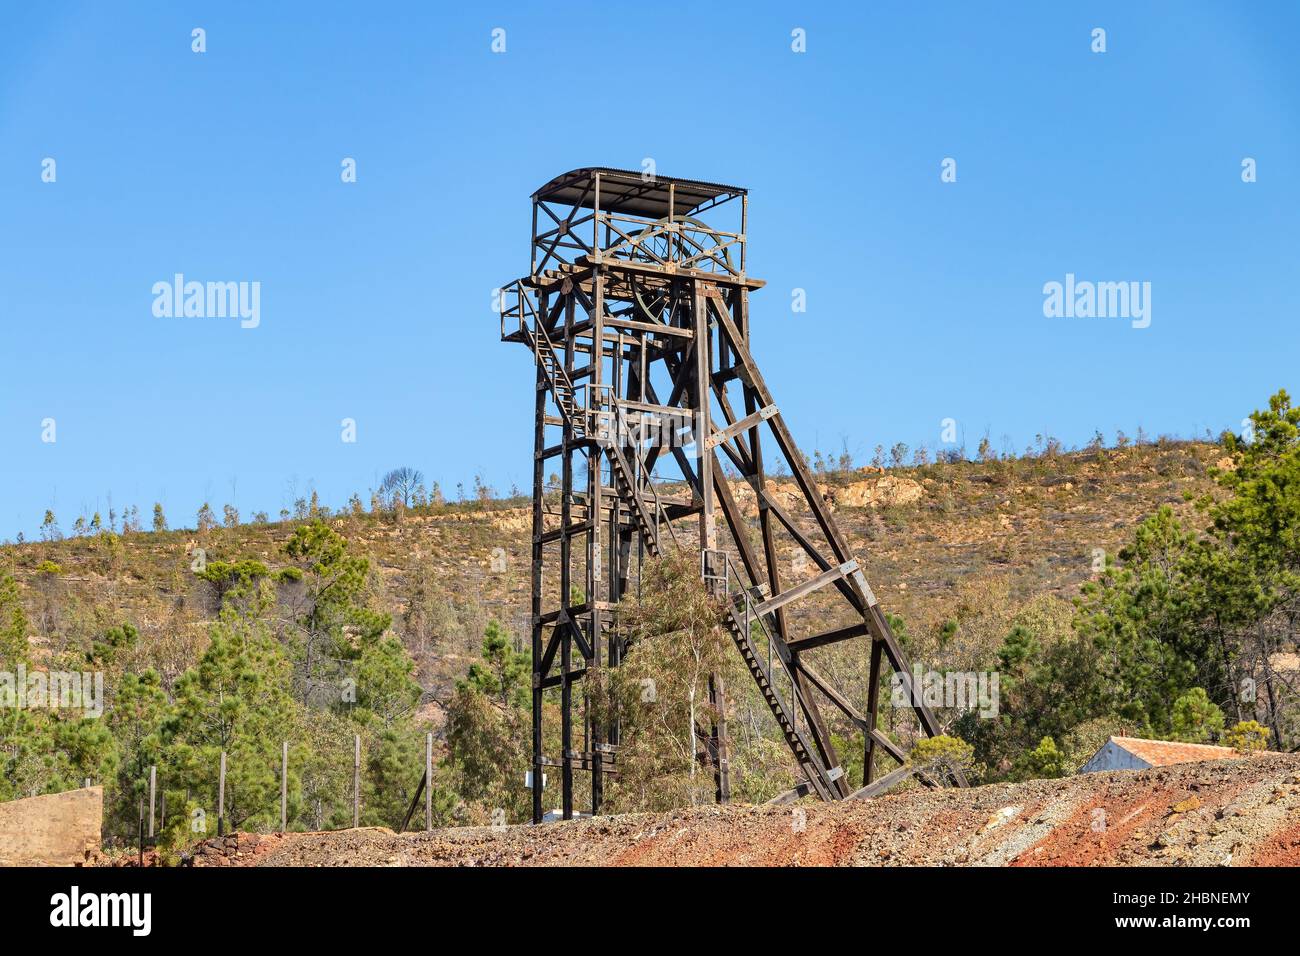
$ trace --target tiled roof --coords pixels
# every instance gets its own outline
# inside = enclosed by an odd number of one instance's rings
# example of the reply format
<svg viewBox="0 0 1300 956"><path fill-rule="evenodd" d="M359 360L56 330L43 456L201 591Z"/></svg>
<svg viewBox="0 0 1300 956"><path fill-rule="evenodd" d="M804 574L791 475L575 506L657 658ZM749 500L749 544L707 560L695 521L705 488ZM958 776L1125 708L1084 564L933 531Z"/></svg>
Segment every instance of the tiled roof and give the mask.
<svg viewBox="0 0 1300 956"><path fill-rule="evenodd" d="M1137 738L1115 736L1110 738L1120 747L1152 766L1163 766L1182 763L1235 758L1242 756L1240 752L1228 747L1167 741L1160 741Z"/></svg>

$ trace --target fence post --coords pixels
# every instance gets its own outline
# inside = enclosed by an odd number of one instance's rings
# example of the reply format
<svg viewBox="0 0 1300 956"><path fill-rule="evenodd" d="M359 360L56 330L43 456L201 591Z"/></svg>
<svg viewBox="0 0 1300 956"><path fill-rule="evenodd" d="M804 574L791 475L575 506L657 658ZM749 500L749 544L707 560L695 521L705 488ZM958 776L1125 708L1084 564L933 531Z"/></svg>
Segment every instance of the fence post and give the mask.
<svg viewBox="0 0 1300 956"><path fill-rule="evenodd" d="M360 735L356 734L354 740L354 773L353 777L354 805L353 828L359 827L359 814L360 798L359 794L361 757L361 744Z"/></svg>
<svg viewBox="0 0 1300 956"><path fill-rule="evenodd" d="M155 837L155 818L156 796L156 773L157 769L156 765L151 765L150 769L149 790L149 822L148 835L151 839Z"/></svg>
<svg viewBox="0 0 1300 956"><path fill-rule="evenodd" d="M226 752L223 750L220 755L219 782L218 805L218 819L217 824L218 836L224 835L224 800L226 769Z"/></svg>
<svg viewBox="0 0 1300 956"><path fill-rule="evenodd" d="M426 821L426 831L432 831L432 754L433 736L431 732L426 734L425 773L425 799Z"/></svg>
<svg viewBox="0 0 1300 956"><path fill-rule="evenodd" d="M281 809L280 832L285 832L287 827L287 778L288 744L287 740L282 743L281 801Z"/></svg>

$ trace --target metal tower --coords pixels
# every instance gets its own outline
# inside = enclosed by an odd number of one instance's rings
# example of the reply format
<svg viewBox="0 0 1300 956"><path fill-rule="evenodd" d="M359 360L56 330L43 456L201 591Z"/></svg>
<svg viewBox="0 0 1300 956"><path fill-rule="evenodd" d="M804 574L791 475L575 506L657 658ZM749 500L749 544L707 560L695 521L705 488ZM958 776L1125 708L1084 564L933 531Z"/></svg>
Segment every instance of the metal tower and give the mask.
<svg viewBox="0 0 1300 956"><path fill-rule="evenodd" d="M544 774L558 768L564 818L574 815L574 772L590 773L591 812L599 812L604 774L614 772L619 730L591 718L578 690L589 665L618 666L624 651L612 625L617 602L636 582L642 561L674 546L698 550L702 575L724 602L727 627L798 763L802 777L785 797L814 793L828 801L853 795L821 713L823 701L837 707L864 736L864 786L871 782L877 747L903 762L903 752L876 727L881 669L885 659L912 691L909 664L797 446L751 353L748 299L764 283L746 275L747 192L738 187L603 168L583 168L560 175L535 192L529 274L500 290L501 339L524 344L534 353L536 373L532 535L532 819L542 819ZM862 636L870 640L870 693L860 707L838 692L810 661L816 648ZM729 794L725 723L717 721L705 734L705 754L714 767L719 801ZM795 505L771 493L763 435L793 477L802 500ZM561 754L543 753L543 694L560 687ZM828 588L838 609L824 613L820 594L816 627L795 633L796 603ZM723 472L724 458L749 486L744 499L757 507L756 527ZM807 556L804 580L785 580L783 549ZM936 718L914 693L910 699L925 733L938 733ZM710 692L720 704L722 689L711 681Z"/></svg>

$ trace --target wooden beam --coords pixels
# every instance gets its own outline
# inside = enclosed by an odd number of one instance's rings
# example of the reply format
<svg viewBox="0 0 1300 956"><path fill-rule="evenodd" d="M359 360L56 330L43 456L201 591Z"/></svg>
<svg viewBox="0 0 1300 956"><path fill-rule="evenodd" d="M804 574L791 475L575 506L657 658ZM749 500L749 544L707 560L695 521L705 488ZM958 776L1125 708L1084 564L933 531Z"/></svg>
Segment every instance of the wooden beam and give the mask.
<svg viewBox="0 0 1300 956"><path fill-rule="evenodd" d="M576 264L582 267L602 264L612 271L622 271L654 276L693 279L714 283L739 286L749 290L755 290L763 287L767 284L761 280L722 273L717 273L671 265L657 265L607 257L601 262L591 255L583 255L574 260Z"/></svg>
<svg viewBox="0 0 1300 956"><path fill-rule="evenodd" d="M793 637L788 641L788 645L792 651L800 652L865 635L869 632L865 622L859 621L849 625L799 637Z"/></svg>
<svg viewBox="0 0 1300 956"><path fill-rule="evenodd" d="M869 720L859 711L821 675L805 662L796 656L792 661L793 665L800 671L854 723L865 732L870 732Z"/></svg>
<svg viewBox="0 0 1300 956"><path fill-rule="evenodd" d="M835 580L848 576L858 569L857 561L851 560L838 567L834 567L806 581L772 597L756 606L755 611L760 616L771 613L777 609L821 588Z"/></svg>
<svg viewBox="0 0 1300 956"><path fill-rule="evenodd" d="M793 802L813 792L813 787L806 781L802 781L795 787L781 793L767 801L767 805L785 805Z"/></svg>
<svg viewBox="0 0 1300 956"><path fill-rule="evenodd" d="M711 449L761 422L771 418L778 413L779 409L775 404L770 404L720 430L715 431L705 439L705 448Z"/></svg>
<svg viewBox="0 0 1300 956"><path fill-rule="evenodd" d="M855 800L869 799L880 795L909 778L916 772L916 767L905 765L887 774L876 781L866 785L851 794L848 799Z"/></svg>

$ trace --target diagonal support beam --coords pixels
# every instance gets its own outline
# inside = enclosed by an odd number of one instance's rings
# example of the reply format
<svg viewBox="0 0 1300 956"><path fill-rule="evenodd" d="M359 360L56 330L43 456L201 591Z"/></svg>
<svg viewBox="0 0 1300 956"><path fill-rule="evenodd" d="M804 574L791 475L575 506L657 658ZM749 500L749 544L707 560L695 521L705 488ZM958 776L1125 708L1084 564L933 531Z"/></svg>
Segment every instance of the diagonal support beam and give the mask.
<svg viewBox="0 0 1300 956"><path fill-rule="evenodd" d="M716 431L705 439L705 449L712 449L760 423L769 419L778 413L779 409L775 404L769 404L761 409L735 422L720 430Z"/></svg>
<svg viewBox="0 0 1300 956"><path fill-rule="evenodd" d="M756 606L755 612L760 615L768 614L835 581L853 574L859 569L856 560L851 560L837 567L833 567L806 581L770 598Z"/></svg>

